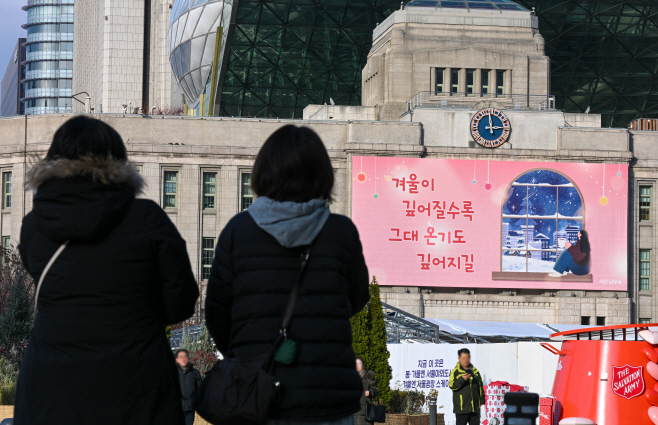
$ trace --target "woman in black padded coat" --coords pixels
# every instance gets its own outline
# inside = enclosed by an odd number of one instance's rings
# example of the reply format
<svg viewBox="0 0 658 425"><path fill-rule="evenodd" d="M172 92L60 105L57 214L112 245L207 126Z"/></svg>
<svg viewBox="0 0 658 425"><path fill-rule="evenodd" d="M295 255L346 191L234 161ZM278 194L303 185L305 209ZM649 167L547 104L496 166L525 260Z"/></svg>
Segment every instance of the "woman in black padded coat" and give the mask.
<svg viewBox="0 0 658 425"><path fill-rule="evenodd" d="M327 203L331 198L334 176L330 160L322 141L312 130L289 125L281 128L270 136L258 154L252 174L252 187L258 197L249 210L236 215L221 232L209 281L206 305L206 317L208 328L220 351L231 354L240 359L251 359L269 350L277 337L285 305L300 268L300 255L306 245L313 244L293 319L287 333L297 344L296 358L291 365L276 364L275 374L282 384L283 394L273 411L271 424L279 425L297 422L339 425L352 425L352 414L359 410L362 383L354 368L355 356L351 346L351 329L349 318L364 307L369 297L368 274L357 229L349 218L330 213Z"/></svg>

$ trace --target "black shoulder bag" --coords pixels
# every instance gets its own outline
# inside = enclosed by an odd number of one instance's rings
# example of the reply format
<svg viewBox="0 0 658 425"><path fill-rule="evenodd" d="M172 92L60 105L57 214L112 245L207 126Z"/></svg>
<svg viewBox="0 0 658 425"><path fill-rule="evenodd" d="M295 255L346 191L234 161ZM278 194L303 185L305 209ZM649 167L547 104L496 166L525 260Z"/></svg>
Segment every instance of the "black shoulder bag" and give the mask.
<svg viewBox="0 0 658 425"><path fill-rule="evenodd" d="M278 400L281 392L281 386L273 374L275 354L283 342L287 340L286 332L290 324L300 290L301 284L312 247L308 246L302 254L300 270L284 311L280 334L269 351L253 359L245 360L227 356L222 360L218 361L206 375L194 396L194 407L201 417L215 425L262 425L269 419L270 412L274 402Z"/></svg>

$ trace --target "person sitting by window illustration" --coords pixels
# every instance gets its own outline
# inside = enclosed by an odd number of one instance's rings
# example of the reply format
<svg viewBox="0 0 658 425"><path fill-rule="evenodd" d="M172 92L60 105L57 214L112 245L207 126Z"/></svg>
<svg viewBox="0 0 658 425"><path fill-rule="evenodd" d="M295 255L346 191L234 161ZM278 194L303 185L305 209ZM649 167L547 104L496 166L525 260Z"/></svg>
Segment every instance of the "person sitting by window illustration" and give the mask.
<svg viewBox="0 0 658 425"><path fill-rule="evenodd" d="M570 243L569 241L565 241L565 248L558 258L554 267L554 272L549 273L549 277L559 277L566 276L570 272L578 276L590 274L590 244L587 231L581 230L578 234L579 238L575 245Z"/></svg>

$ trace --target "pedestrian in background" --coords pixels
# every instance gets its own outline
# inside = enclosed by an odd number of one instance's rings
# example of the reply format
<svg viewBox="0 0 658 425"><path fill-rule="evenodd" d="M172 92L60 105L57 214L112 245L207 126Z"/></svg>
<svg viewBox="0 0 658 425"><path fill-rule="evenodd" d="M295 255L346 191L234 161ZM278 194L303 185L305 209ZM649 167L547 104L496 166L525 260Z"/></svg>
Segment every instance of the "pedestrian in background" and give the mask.
<svg viewBox="0 0 658 425"><path fill-rule="evenodd" d="M142 178L127 158L126 149L119 134L104 122L84 116L77 116L65 122L56 132L45 159L34 165L26 181L35 192L32 211L23 220L19 249L23 263L36 282L43 278L38 297L36 319L20 369L15 404L15 424L22 425L84 424L105 425L183 424L178 375L165 330L166 325L183 321L193 314L198 292L184 241L165 212L153 201L135 198L142 188ZM54 258L47 273L43 272Z"/></svg>
<svg viewBox="0 0 658 425"><path fill-rule="evenodd" d="M178 372L180 385L181 389L182 407L186 425L193 425L195 420L195 410L194 410L192 397L197 388L201 385L202 378L200 373L189 360L189 353L186 349L181 349L176 352L176 362L178 366Z"/></svg>
<svg viewBox="0 0 658 425"><path fill-rule="evenodd" d="M373 403L378 394L376 382L376 376L374 372L365 369L363 359L358 357L356 359L356 369L360 376L362 381L362 385L363 389L361 397L361 410L354 415L354 425L362 425L371 424L374 422L366 421L367 405Z"/></svg>
<svg viewBox="0 0 658 425"><path fill-rule="evenodd" d="M471 363L470 351L466 348L463 348L458 351L458 360L457 364L450 374L449 383L449 387L453 392L453 411L456 416L456 425L480 425L480 408L485 402L483 386L483 380L479 372Z"/></svg>
<svg viewBox="0 0 658 425"><path fill-rule="evenodd" d="M352 335L349 318L364 307L369 297L368 274L357 229L349 218L331 213L328 208L334 183L334 171L326 149L317 134L308 128L287 125L272 133L258 154L253 168L251 186L258 197L248 210L233 217L220 234L207 290L206 311L207 326L219 350L240 359L248 360L270 351L278 335L286 304L299 274L301 254L312 244L309 260L287 335L298 346L291 364L276 363L274 373L282 388L281 400L273 407L270 425L320 423L330 425L352 425L354 413L359 410L362 385L354 366L355 356L351 346Z"/></svg>

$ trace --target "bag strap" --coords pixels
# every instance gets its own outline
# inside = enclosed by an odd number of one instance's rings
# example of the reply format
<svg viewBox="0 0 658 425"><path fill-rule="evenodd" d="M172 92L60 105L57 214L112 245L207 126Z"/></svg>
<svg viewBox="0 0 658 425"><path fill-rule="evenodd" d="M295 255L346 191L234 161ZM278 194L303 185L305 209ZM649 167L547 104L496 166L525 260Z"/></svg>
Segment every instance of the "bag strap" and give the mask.
<svg viewBox="0 0 658 425"><path fill-rule="evenodd" d="M51 267L63 250L65 249L69 242L69 239L60 246L50 259L40 276L36 290L35 297L33 320L36 318L37 312L37 306L40 289L44 280L44 279L48 272Z"/></svg>
<svg viewBox="0 0 658 425"><path fill-rule="evenodd" d="M311 249L311 245L307 246L301 254L301 263L299 272L296 280L294 284L285 309L280 329L280 336L277 340L277 345L283 340L287 339L287 330L291 322L296 304L299 294L302 280L306 269Z"/></svg>

